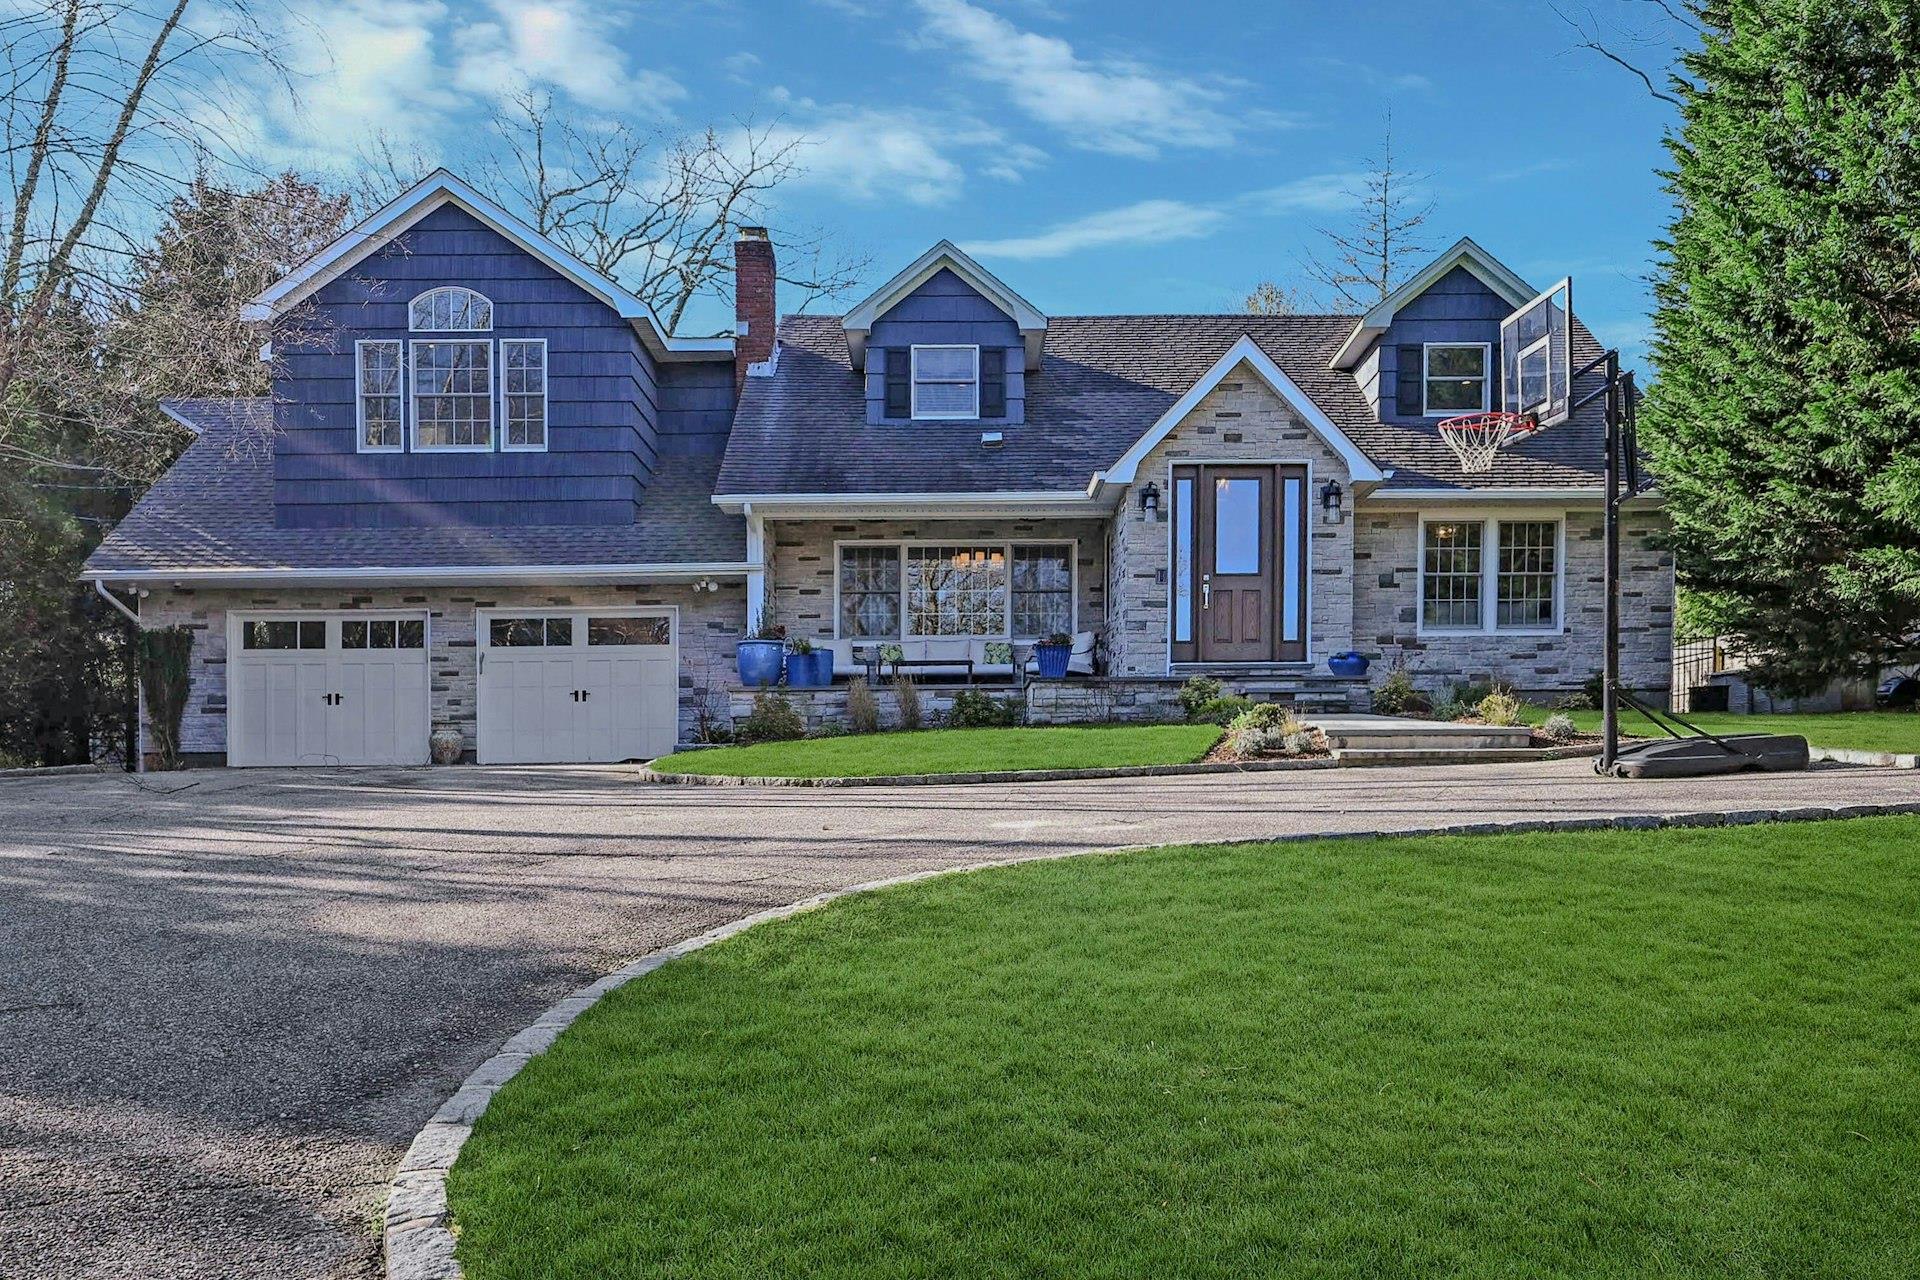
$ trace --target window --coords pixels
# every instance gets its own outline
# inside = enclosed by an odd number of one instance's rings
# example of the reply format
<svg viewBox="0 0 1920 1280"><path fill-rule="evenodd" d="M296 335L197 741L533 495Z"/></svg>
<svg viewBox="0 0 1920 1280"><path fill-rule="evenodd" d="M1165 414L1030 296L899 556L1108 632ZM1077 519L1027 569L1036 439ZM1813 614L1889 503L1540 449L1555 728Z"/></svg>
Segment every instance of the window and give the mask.
<svg viewBox="0 0 1920 1280"><path fill-rule="evenodd" d="M1007 599L1007 567L1004 548L997 546L978 547L927 545L907 548L906 584L908 631L911 636L977 636L1005 634Z"/></svg>
<svg viewBox="0 0 1920 1280"><path fill-rule="evenodd" d="M1555 628L1557 621L1558 524L1551 521L1502 521L1498 528L1498 573L1495 593L1496 629L1546 630Z"/></svg>
<svg viewBox="0 0 1920 1280"><path fill-rule="evenodd" d="M667 617L594 617L587 620L587 645L592 646L608 645L623 646L649 646L666 645L671 642L671 623Z"/></svg>
<svg viewBox="0 0 1920 1280"><path fill-rule="evenodd" d="M326 648L326 624L324 620L275 620L271 621L248 621L242 625L242 648L249 650L322 650Z"/></svg>
<svg viewBox="0 0 1920 1280"><path fill-rule="evenodd" d="M491 344L486 341L415 341L412 345L412 382L415 449L488 450L492 445L492 389Z"/></svg>
<svg viewBox="0 0 1920 1280"><path fill-rule="evenodd" d="M492 303L484 295L465 287L445 286L428 290L414 298L409 309L410 328L415 331L442 332L479 332L491 330L493 326Z"/></svg>
<svg viewBox="0 0 1920 1280"><path fill-rule="evenodd" d="M1215 541L1214 546L1214 572L1219 575L1261 573L1264 513L1263 482L1258 476L1219 477L1214 483Z"/></svg>
<svg viewBox="0 0 1920 1280"><path fill-rule="evenodd" d="M901 634L901 550L898 545L846 545L841 548L839 586L839 636L848 639L898 639Z"/></svg>
<svg viewBox="0 0 1920 1280"><path fill-rule="evenodd" d="M1482 525L1477 522L1427 522L1425 528L1422 587L1422 625L1429 629L1479 630L1482 626Z"/></svg>
<svg viewBox="0 0 1920 1280"><path fill-rule="evenodd" d="M1073 630L1072 563L1073 547L1069 544L1016 545L1012 552L1012 609L1011 636L1023 638L1043 638L1056 633L1069 633Z"/></svg>
<svg viewBox="0 0 1920 1280"><path fill-rule="evenodd" d="M911 416L916 419L970 419L979 417L979 348L975 346L941 345L911 347Z"/></svg>
<svg viewBox="0 0 1920 1280"><path fill-rule="evenodd" d="M341 648L349 650L386 649L418 649L424 647L424 622L419 619L357 619L342 621L341 626Z"/></svg>
<svg viewBox="0 0 1920 1280"><path fill-rule="evenodd" d="M402 344L397 340L362 340L355 343L356 366L358 450L365 452L397 451L403 448L402 405Z"/></svg>
<svg viewBox="0 0 1920 1280"><path fill-rule="evenodd" d="M1428 631L1491 632L1539 632L1559 629L1561 524L1555 520L1470 520L1429 520L1422 523L1421 628Z"/></svg>
<svg viewBox="0 0 1920 1280"><path fill-rule="evenodd" d="M568 647L572 646L573 620L569 617L496 617L489 620L489 646L494 647Z"/></svg>
<svg viewBox="0 0 1920 1280"><path fill-rule="evenodd" d="M510 450L543 450L547 443L547 345L545 339L501 339L503 448Z"/></svg>
<svg viewBox="0 0 1920 1280"><path fill-rule="evenodd" d="M1072 632L1075 625L1075 545L1069 542L984 544L850 543L838 547L837 637L850 640L894 640L921 637L957 637L1037 639L1059 632Z"/></svg>
<svg viewBox="0 0 1920 1280"><path fill-rule="evenodd" d="M1430 416L1484 412L1488 410L1490 344L1482 343L1426 344L1424 348L1424 414Z"/></svg>
<svg viewBox="0 0 1920 1280"><path fill-rule="evenodd" d="M1177 476L1174 482L1173 627L1172 638L1177 644L1193 641L1194 480L1191 476Z"/></svg>

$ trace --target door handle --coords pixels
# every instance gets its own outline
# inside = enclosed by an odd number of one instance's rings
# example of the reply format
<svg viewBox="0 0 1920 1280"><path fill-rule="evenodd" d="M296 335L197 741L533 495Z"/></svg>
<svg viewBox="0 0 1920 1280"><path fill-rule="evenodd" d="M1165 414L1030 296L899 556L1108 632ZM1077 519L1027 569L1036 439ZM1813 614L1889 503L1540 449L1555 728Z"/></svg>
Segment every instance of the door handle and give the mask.
<svg viewBox="0 0 1920 1280"><path fill-rule="evenodd" d="M1212 589L1209 575L1203 575L1202 584L1202 610L1210 610Z"/></svg>

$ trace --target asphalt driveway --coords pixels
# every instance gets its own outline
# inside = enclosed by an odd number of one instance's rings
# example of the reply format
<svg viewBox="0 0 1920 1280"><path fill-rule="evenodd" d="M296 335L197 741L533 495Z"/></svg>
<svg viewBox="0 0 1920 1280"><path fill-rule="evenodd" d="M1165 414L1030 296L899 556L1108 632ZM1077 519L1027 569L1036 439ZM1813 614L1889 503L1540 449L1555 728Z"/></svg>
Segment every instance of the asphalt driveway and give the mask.
<svg viewBox="0 0 1920 1280"><path fill-rule="evenodd" d="M0 781L0 1276L372 1276L379 1272L377 1219L384 1183L411 1136L473 1065L560 995L632 957L762 907L905 871L1067 849L1515 819L1920 801L1920 773L1836 768L1799 776L1648 785L1601 781L1577 760L1519 766L1323 772L960 788L773 790L643 787L624 769L207 772L151 778L76 776Z"/></svg>

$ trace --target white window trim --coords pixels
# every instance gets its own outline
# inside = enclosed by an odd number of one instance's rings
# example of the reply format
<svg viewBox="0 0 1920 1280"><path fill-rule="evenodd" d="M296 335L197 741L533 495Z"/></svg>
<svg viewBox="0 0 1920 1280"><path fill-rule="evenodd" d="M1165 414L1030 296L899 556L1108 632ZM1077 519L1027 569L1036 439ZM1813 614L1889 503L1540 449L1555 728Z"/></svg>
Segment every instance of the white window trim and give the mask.
<svg viewBox="0 0 1920 1280"><path fill-rule="evenodd" d="M408 344L406 367L407 395L403 418L407 425L411 450L415 452L456 453L494 453L499 434L495 372L498 353L492 340L453 336L416 339ZM421 343L463 343L485 345L489 350L488 370L489 381L485 396L489 411L489 435L486 443L470 445L447 444L437 445L422 444L418 434L419 416L417 411L416 362L413 358L413 348Z"/></svg>
<svg viewBox="0 0 1920 1280"><path fill-rule="evenodd" d="M1559 636L1567 633L1565 598L1568 572L1566 534L1568 513L1564 511L1519 510L1458 512L1443 510L1423 510L1416 513L1416 585L1415 602L1416 636L1438 638L1474 636L1525 637ZM1496 626L1499 548L1499 525L1503 522L1553 523L1556 529L1554 600L1555 623L1551 628ZM1479 625L1471 627L1430 627L1425 620L1426 532L1428 523L1479 524L1482 528L1481 551L1481 615Z"/></svg>
<svg viewBox="0 0 1920 1280"><path fill-rule="evenodd" d="M384 454L405 452L407 444L409 385L407 366L407 345L403 339L356 339L354 355L354 424L357 453ZM370 446L366 442L365 399L363 376L364 348L368 346L390 344L395 347L399 372L400 440L392 445Z"/></svg>
<svg viewBox="0 0 1920 1280"><path fill-rule="evenodd" d="M1440 418L1470 414L1476 412L1485 413L1491 411L1492 365L1492 343L1463 341L1424 343L1422 347L1422 416ZM1430 354L1435 348L1479 348L1483 355L1482 395L1480 409L1433 409L1426 403L1431 376L1430 371Z"/></svg>
<svg viewBox="0 0 1920 1280"><path fill-rule="evenodd" d="M979 418L981 386L980 346L967 344L913 344L909 349L910 417L914 420L975 420ZM972 352L972 378L973 402L971 411L938 413L933 412L921 413L918 402L918 389L920 381L917 370L919 352L935 350L963 350Z"/></svg>
<svg viewBox="0 0 1920 1280"><path fill-rule="evenodd" d="M468 286L454 285L438 285L423 291L412 298L408 304L409 332L422 333L489 333L493 331L493 320L495 305L491 298ZM425 328L414 323L415 308L424 300L442 292L461 292L487 303L488 324L483 327L452 329Z"/></svg>
<svg viewBox="0 0 1920 1280"><path fill-rule="evenodd" d="M548 450L551 433L550 408L550 378L548 340L544 338L500 338L497 353L500 375L497 379L497 396L498 436L501 452L544 452ZM541 442L537 445L511 443L507 407L508 392L506 387L507 349L510 345L537 346L542 350L542 385L541 399L543 431Z"/></svg>
<svg viewBox="0 0 1920 1280"><path fill-rule="evenodd" d="M1068 548L1070 619L1069 634L1079 634L1079 539L1031 537L1009 540L951 538L879 539L841 539L834 542L833 639L858 644L877 644L937 641L979 640L1024 643L1036 641L1045 637L1015 637L1011 632L1013 612L1012 553L1016 547L1044 546ZM909 633L908 582L905 559L906 549L915 546L961 546L982 548L1001 547L1008 573L1001 630L991 635L965 636L917 636ZM892 636L849 637L841 634L843 570L842 548L847 547L890 547L896 549L900 572L898 631Z"/></svg>

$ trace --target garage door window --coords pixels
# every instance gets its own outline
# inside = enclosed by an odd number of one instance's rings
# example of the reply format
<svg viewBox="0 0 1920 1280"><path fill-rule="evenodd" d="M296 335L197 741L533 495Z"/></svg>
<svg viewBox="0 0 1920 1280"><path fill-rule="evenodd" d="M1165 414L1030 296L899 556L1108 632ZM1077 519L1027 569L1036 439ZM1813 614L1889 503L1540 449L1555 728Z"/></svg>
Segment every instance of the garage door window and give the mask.
<svg viewBox="0 0 1920 1280"><path fill-rule="evenodd" d="M352 650L381 649L418 649L424 646L424 622L418 619L371 619L342 621L341 648Z"/></svg>
<svg viewBox="0 0 1920 1280"><path fill-rule="evenodd" d="M489 626L489 644L494 647L571 647L573 620L567 617L516 617L491 619Z"/></svg>
<svg viewBox="0 0 1920 1280"><path fill-rule="evenodd" d="M611 645L615 646L666 645L671 641L669 620L663 617L595 617L587 621L587 642L589 646Z"/></svg>
<svg viewBox="0 0 1920 1280"><path fill-rule="evenodd" d="M249 621L243 625L243 648L249 650L323 650L326 646L326 624L324 620L275 620L271 621Z"/></svg>

